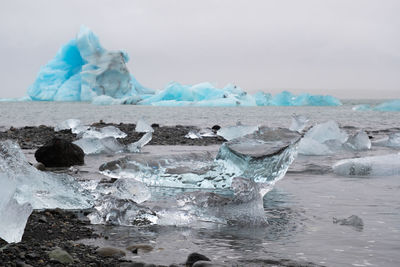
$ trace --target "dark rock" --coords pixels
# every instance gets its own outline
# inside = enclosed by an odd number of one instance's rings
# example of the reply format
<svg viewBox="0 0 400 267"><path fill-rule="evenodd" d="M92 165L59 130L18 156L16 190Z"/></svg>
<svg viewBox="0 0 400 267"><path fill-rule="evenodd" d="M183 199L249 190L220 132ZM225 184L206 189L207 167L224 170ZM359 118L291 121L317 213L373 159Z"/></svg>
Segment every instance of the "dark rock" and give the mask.
<svg viewBox="0 0 400 267"><path fill-rule="evenodd" d="M45 165L43 163L39 162L35 164L34 167L39 170L41 171L45 171L46 169Z"/></svg>
<svg viewBox="0 0 400 267"><path fill-rule="evenodd" d="M215 125L211 128L214 133L215 133L220 129L222 128L218 125Z"/></svg>
<svg viewBox="0 0 400 267"><path fill-rule="evenodd" d="M117 248L109 247L101 247L103 248L98 248L96 251L96 253L102 256L107 257L122 257L126 255L126 253L122 250Z"/></svg>
<svg viewBox="0 0 400 267"><path fill-rule="evenodd" d="M155 123L151 124L151 127L154 128L158 128L161 126L159 125L160 124Z"/></svg>
<svg viewBox="0 0 400 267"><path fill-rule="evenodd" d="M56 137L41 147L35 152L35 157L37 161L43 163L47 167L68 167L74 165L84 165L84 153L82 149L78 146L68 141Z"/></svg>
<svg viewBox="0 0 400 267"><path fill-rule="evenodd" d="M191 253L188 257L186 261L185 265L191 267L193 266L195 262L200 261L212 261L209 258L201 254L197 253Z"/></svg>
<svg viewBox="0 0 400 267"><path fill-rule="evenodd" d="M213 263L209 261L198 261L196 262L191 266L196 267L219 267L222 265L218 265Z"/></svg>

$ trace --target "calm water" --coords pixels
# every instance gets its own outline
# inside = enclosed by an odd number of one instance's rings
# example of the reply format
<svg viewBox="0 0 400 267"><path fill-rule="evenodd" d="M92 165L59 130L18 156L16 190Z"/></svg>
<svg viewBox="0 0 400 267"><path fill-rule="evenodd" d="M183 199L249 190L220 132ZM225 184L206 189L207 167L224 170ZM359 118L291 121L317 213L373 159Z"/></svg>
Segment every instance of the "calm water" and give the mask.
<svg viewBox="0 0 400 267"><path fill-rule="evenodd" d="M291 259L301 261L308 261L327 266L400 266L400 176L386 177L352 178L335 176L330 170L331 165L340 159L400 152L394 149L373 147L372 151L313 157L299 156L289 170L287 174L264 199L264 206L270 225L265 227L232 227L217 225L210 227L165 227L155 226L147 228L97 226L98 230L111 238L86 242L124 247L139 243L148 243L155 247L150 253L128 254L128 257L155 263L175 263L183 262L188 254L195 251L203 253L218 262L232 264L236 262L257 259ZM232 125L239 121L245 124L260 124L285 127L290 126L292 113L307 115L312 123L322 122L331 119L335 120L345 127L349 132L356 129L400 131L400 112L355 112L350 109L360 101L348 101L343 107L266 107L244 108L182 108L119 106L99 106L77 103L0 103L0 127L35 125L45 124L52 125L69 118L76 118L88 123L103 120L107 122L135 122L142 117L151 123L158 123L164 125L196 125L202 127L215 125ZM345 218L353 214L362 218L365 226L361 229L333 224L332 217ZM113 159L105 156L94 156L87 158L86 168L93 177L99 177L96 171L99 164ZM156 194L172 194L161 189L154 189ZM147 147L147 152L157 154L160 150ZM373 135L383 135L386 131L379 131ZM210 147L211 151L218 147Z"/></svg>

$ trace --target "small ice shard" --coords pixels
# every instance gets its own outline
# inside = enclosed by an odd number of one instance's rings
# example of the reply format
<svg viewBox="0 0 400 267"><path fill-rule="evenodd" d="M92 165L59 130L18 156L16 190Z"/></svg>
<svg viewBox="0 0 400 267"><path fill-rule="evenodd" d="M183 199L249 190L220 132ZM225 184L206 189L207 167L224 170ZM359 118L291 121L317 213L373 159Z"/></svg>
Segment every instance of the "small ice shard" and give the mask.
<svg viewBox="0 0 400 267"><path fill-rule="evenodd" d="M86 155L92 154L113 153L121 152L124 150L124 146L118 142L118 140L113 137L96 138L90 137L86 137L75 141L73 143L77 145L82 148L82 149Z"/></svg>
<svg viewBox="0 0 400 267"><path fill-rule="evenodd" d="M365 157L361 158L349 159L342 160L338 162L333 166L333 170L335 174L343 176L391 176L400 175L400 154L388 154L390 155L379 156Z"/></svg>
<svg viewBox="0 0 400 267"><path fill-rule="evenodd" d="M329 121L324 123L318 124L313 127L305 133L304 137L301 141L299 147L299 154L306 155L327 155L331 154L335 151L341 150L344 142L346 141L348 137L346 133L340 130L339 125L334 121Z"/></svg>
<svg viewBox="0 0 400 267"><path fill-rule="evenodd" d="M153 132L147 132L136 142L132 143L126 146L128 147L126 148L128 152L136 153L140 152L143 147L151 141Z"/></svg>
<svg viewBox="0 0 400 267"><path fill-rule="evenodd" d="M135 130L136 132L143 133L154 132L154 130L147 122L142 119L139 119L136 125Z"/></svg>
<svg viewBox="0 0 400 267"><path fill-rule="evenodd" d="M289 130L293 131L302 132L305 128L306 127L309 120L306 116L302 115L298 115L294 114L292 116L292 122L290 128L289 126Z"/></svg>
<svg viewBox="0 0 400 267"><path fill-rule="evenodd" d="M185 135L185 138L192 139L201 139L202 137L200 133L195 131L189 131L188 134Z"/></svg>
<svg viewBox="0 0 400 267"><path fill-rule="evenodd" d="M347 140L348 137L346 133L340 130L339 126L336 122L331 120L331 121L326 122L324 123L318 124L311 128L305 135L305 137L314 139L315 140L321 143L322 143L329 140L337 140L343 143Z"/></svg>
<svg viewBox="0 0 400 267"><path fill-rule="evenodd" d="M27 221L32 211L32 206L28 203L19 204L14 198L14 196L16 189L16 185L12 178L6 174L0 173L0 238L4 239L6 242L11 243L20 242L22 238Z"/></svg>
<svg viewBox="0 0 400 267"><path fill-rule="evenodd" d="M86 127L85 131L88 127L87 126L83 126L80 120L76 119L68 119L56 125L57 126L53 129L56 131L67 130L71 129L71 132L75 133L79 133L75 130L82 129L81 127Z"/></svg>
<svg viewBox="0 0 400 267"><path fill-rule="evenodd" d="M157 223L158 218L156 214L150 209L144 206L142 206L130 199L121 199L112 195L106 195L100 198L96 203L93 212L88 215L89 220L93 224L123 225L124 226L137 226L153 224Z"/></svg>
<svg viewBox="0 0 400 267"><path fill-rule="evenodd" d="M87 131L83 132L82 137L83 138L97 138L99 139L108 137L119 138L124 138L128 135L122 131L118 128L114 126L106 126L104 127L98 128L94 127L90 127Z"/></svg>
<svg viewBox="0 0 400 267"><path fill-rule="evenodd" d="M11 141L2 141L0 144L0 172L4 173L13 178L17 188L14 197L18 203L23 203L27 202L31 204L34 209L56 208L69 209L82 209L92 207L92 196L85 191L72 177L65 174L56 174L41 172L29 164L19 146Z"/></svg>
<svg viewBox="0 0 400 267"><path fill-rule="evenodd" d="M218 135L229 141L234 139L237 138L253 133L259 129L259 127L257 126L237 125L236 126L224 127L220 129L217 131L217 135Z"/></svg>
<svg viewBox="0 0 400 267"><path fill-rule="evenodd" d="M400 133L391 133L388 137L378 140L374 141L373 144L375 146L384 146L394 148L400 148Z"/></svg>
<svg viewBox="0 0 400 267"><path fill-rule="evenodd" d="M226 161L240 169L242 173L236 176L241 176L248 177L258 182L266 183L276 181L284 176L288 168L295 158L297 154L297 147L301 137L299 133L282 128L261 128L257 132L238 138L232 140L222 145L218 154L217 159Z"/></svg>
<svg viewBox="0 0 400 267"><path fill-rule="evenodd" d="M298 153L302 155L315 156L324 155L328 155L333 154L333 153L326 144L321 143L315 140L310 138L304 137L300 142L298 149Z"/></svg>
<svg viewBox="0 0 400 267"><path fill-rule="evenodd" d="M147 186L140 182L133 179L127 179L121 178L113 183L109 183L99 184L96 191L103 193L101 194L111 195L117 198L124 199L128 199L132 200L137 203L141 203L147 200L152 196Z"/></svg>
<svg viewBox="0 0 400 267"><path fill-rule="evenodd" d="M351 215L350 217L342 219L333 218L333 222L334 224L345 225L351 226L359 230L362 230L364 226L363 220L359 217L355 215Z"/></svg>
<svg viewBox="0 0 400 267"><path fill-rule="evenodd" d="M349 137L345 144L345 146L353 150L359 151L362 150L367 150L371 149L371 142L366 132L361 130L355 134Z"/></svg>

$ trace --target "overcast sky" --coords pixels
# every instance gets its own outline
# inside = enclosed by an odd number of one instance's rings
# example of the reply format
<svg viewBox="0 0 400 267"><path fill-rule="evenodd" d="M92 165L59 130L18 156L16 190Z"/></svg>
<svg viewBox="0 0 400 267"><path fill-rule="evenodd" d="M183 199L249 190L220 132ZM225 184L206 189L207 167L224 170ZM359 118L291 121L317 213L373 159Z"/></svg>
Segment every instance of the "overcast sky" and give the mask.
<svg viewBox="0 0 400 267"><path fill-rule="evenodd" d="M127 51L131 59L128 65L130 72L145 86L159 90L172 80L187 84L209 81L220 87L232 82L250 93L261 91L276 93L285 89L296 93L331 94L341 98L400 98L400 0L275 0L159 0L127 1L119 0L102 1L98 0L0 0L0 62L1 84L0 97L17 97L25 95L27 89L34 80L40 67L53 58L59 48L77 34L82 23L95 31L105 49Z"/></svg>

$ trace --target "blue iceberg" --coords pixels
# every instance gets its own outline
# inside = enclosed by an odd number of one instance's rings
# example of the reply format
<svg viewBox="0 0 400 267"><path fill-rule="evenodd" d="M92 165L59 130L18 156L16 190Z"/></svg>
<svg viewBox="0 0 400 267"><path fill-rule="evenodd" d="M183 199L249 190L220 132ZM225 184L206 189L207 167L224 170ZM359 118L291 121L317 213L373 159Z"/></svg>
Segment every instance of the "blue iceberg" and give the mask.
<svg viewBox="0 0 400 267"><path fill-rule="evenodd" d="M102 47L97 36L87 27L82 26L76 38L71 40L61 48L53 59L40 69L37 79L28 90L28 96L30 100L39 101L85 101L100 105L130 104L141 105L168 106L299 106L310 105L314 106L341 105L339 100L331 96L326 96L305 94L295 95L285 91L274 96L268 93L260 92L254 95L247 94L244 90L237 86L229 84L222 88L217 88L213 84L206 82L193 85L184 85L177 82L171 82L162 90L156 91L142 86L129 71L126 65L129 59L128 54L123 51L108 51Z"/></svg>
<svg viewBox="0 0 400 267"><path fill-rule="evenodd" d="M97 37L91 30L84 26L82 26L76 38L70 41L59 50L54 59L41 68L36 80L32 86L28 89L28 95L32 100L41 101L91 101L100 96L106 96L130 102L130 98L138 94L154 93L155 92L142 86L129 72L125 63L130 59L124 51L107 51L101 45ZM105 99L110 102L110 98Z"/></svg>
<svg viewBox="0 0 400 267"><path fill-rule="evenodd" d="M396 99L396 100L387 101L380 104L374 107L373 110L382 111L400 111L400 99Z"/></svg>

